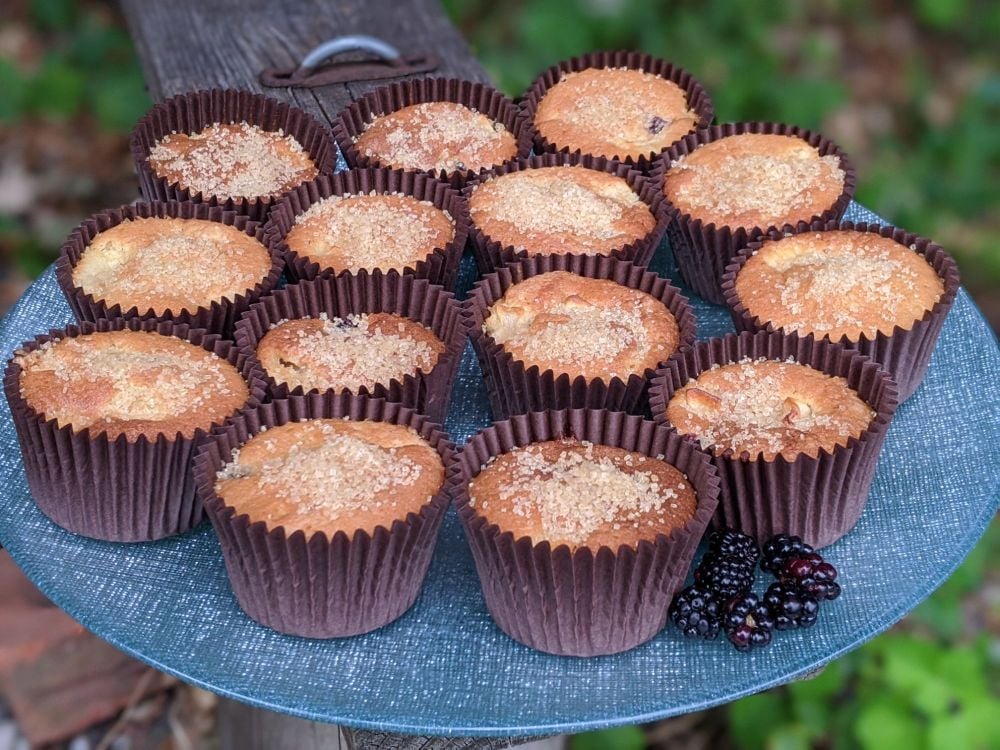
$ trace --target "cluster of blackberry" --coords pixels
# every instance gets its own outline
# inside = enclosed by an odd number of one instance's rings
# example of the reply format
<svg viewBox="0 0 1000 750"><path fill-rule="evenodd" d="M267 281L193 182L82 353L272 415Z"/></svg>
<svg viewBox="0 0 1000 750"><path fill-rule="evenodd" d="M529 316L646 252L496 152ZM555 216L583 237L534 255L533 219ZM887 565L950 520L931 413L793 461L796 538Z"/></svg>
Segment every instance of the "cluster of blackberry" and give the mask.
<svg viewBox="0 0 1000 750"><path fill-rule="evenodd" d="M817 620L820 601L836 599L841 593L836 569L797 536L778 535L764 546L762 555L753 539L732 530L716 531L709 537L709 548L694 574L694 585L683 590L673 600L670 610L670 619L687 637L714 640L722 630L737 649L743 651L766 646L772 641L772 631L811 627ZM777 579L761 597L751 591L758 558L762 570L772 573Z"/></svg>

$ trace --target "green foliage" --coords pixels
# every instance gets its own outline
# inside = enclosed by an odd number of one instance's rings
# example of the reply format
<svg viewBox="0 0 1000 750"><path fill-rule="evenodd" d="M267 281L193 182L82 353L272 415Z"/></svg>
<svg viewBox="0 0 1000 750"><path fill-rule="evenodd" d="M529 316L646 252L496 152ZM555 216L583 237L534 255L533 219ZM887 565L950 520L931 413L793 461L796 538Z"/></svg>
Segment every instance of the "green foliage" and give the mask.
<svg viewBox="0 0 1000 750"><path fill-rule="evenodd" d="M571 746L573 750L642 750L646 745L644 734L638 727L630 726L624 726L586 733L573 736Z"/></svg>

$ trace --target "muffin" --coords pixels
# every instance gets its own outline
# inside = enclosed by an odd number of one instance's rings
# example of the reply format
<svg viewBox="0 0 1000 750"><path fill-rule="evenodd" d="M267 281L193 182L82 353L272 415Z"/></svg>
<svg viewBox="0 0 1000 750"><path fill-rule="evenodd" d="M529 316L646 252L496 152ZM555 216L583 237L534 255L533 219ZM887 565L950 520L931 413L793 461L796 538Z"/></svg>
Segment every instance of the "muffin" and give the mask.
<svg viewBox="0 0 1000 750"><path fill-rule="evenodd" d="M846 225L824 229L820 224L793 234L777 233L753 244L733 261L723 279L723 290L738 328L748 330L781 330L838 341L857 349L885 366L898 382L902 399L908 398L921 381L941 323L957 291L958 273L954 262L941 248L917 237L888 228Z"/></svg>
<svg viewBox="0 0 1000 750"><path fill-rule="evenodd" d="M404 614L418 597L448 502L444 469L453 449L440 429L409 409L377 399L330 393L314 397L293 396L243 413L203 443L194 464L197 485L218 536L237 602L252 619L281 632L311 638L345 637L375 630Z"/></svg>
<svg viewBox="0 0 1000 750"><path fill-rule="evenodd" d="M668 230L675 259L683 279L702 297L722 304L721 275L738 250L770 228L791 226L816 219L828 220L840 217L846 209L854 190L854 174L841 150L821 136L789 126L766 123L743 123L711 127L683 139L665 154L654 174L667 201L667 210L674 219Z"/></svg>
<svg viewBox="0 0 1000 750"><path fill-rule="evenodd" d="M604 408L628 411L642 411L649 378L657 365L695 337L695 319L683 297L668 281L629 262L600 256L541 255L501 269L477 282L464 305L473 344L485 375L494 414L499 417L553 408Z"/></svg>
<svg viewBox="0 0 1000 750"><path fill-rule="evenodd" d="M666 429L634 416L598 410L536 412L497 423L470 439L454 462L455 500L473 552L488 608L499 627L519 642L542 651L562 655L591 656L625 651L653 637L664 625L670 598L683 582L700 539L716 507L718 483L707 456Z"/></svg>
<svg viewBox="0 0 1000 750"><path fill-rule="evenodd" d="M247 404L254 405L263 395L258 372L229 342L186 326L150 321L118 320L67 328L23 345L8 364L4 385L21 444L31 491L42 511L60 526L75 533L110 541L149 541L185 531L200 522L202 510L194 496L189 464L196 442Z"/></svg>
<svg viewBox="0 0 1000 750"><path fill-rule="evenodd" d="M764 542L777 534L792 534L817 547L829 545L848 532L861 516L888 426L899 402L896 385L875 362L839 344L791 335L762 332L756 335L744 333L701 342L676 353L657 372L649 395L653 417L711 455L723 484L717 520L720 526L735 528Z"/></svg>
<svg viewBox="0 0 1000 750"><path fill-rule="evenodd" d="M217 333L230 334L234 320L258 297L272 289L279 280L284 260L265 247L258 223L202 205L153 203L128 206L95 215L78 226L64 244L57 265L57 279L79 320L121 317L135 317L182 322Z"/></svg>
<svg viewBox="0 0 1000 750"><path fill-rule="evenodd" d="M533 83L524 97L525 112L535 130L535 149L537 153L552 152L581 153L621 160L645 170L653 158L679 139L712 121L712 103L701 85L686 72L663 60L632 52L598 52L564 61L543 72Z"/></svg>

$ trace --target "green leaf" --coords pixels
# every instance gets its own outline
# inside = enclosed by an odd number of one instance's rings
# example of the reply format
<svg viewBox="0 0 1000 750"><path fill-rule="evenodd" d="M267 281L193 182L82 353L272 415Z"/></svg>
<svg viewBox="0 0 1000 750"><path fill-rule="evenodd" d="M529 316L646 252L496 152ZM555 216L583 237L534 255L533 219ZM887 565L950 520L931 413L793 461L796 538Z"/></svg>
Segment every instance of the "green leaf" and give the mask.
<svg viewBox="0 0 1000 750"><path fill-rule="evenodd" d="M0 121L10 122L15 120L22 114L25 95L27 88L27 83L25 76L13 62L4 58L0 58L0 92L4 92L0 96Z"/></svg>
<svg viewBox="0 0 1000 750"><path fill-rule="evenodd" d="M78 4L77 0L32 0L30 10L32 19L39 28L50 30L69 30L73 25L77 16Z"/></svg>
<svg viewBox="0 0 1000 750"><path fill-rule="evenodd" d="M728 708L729 734L742 750L764 750L773 731L790 720L790 711L781 691L776 689L771 691L747 697L731 704Z"/></svg>
<svg viewBox="0 0 1000 750"><path fill-rule="evenodd" d="M926 746L923 727L906 708L886 699L869 702L861 707L854 729L855 736L865 750L885 750L889 748L904 748L908 750L920 750Z"/></svg>
<svg viewBox="0 0 1000 750"><path fill-rule="evenodd" d="M804 727L800 725L786 725L773 732L766 745L767 750L809 750L812 746L812 738L810 732Z"/></svg>
<svg viewBox="0 0 1000 750"><path fill-rule="evenodd" d="M127 132L149 107L151 103L140 71L135 67L123 69L100 80L91 92L90 101L93 112L104 129L117 132Z"/></svg>
<svg viewBox="0 0 1000 750"><path fill-rule="evenodd" d="M82 102L85 89L85 78L83 73L74 68L67 62L55 56L51 56L45 60L35 77L29 90L30 109L39 114L56 119L66 119L76 113Z"/></svg>
<svg viewBox="0 0 1000 750"><path fill-rule="evenodd" d="M624 726L575 735L572 739L572 750L643 750L646 745L645 737L641 729L635 726Z"/></svg>

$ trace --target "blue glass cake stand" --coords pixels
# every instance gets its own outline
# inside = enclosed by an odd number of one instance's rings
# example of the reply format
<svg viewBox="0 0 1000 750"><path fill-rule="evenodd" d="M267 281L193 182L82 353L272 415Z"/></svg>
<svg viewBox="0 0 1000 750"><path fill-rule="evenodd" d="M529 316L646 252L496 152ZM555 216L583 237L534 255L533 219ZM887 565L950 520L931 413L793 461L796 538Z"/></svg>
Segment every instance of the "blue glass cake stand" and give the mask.
<svg viewBox="0 0 1000 750"><path fill-rule="evenodd" d="M686 642L670 627L647 645L617 656L585 659L550 657L515 643L494 626L485 608L469 551L453 513L446 521L422 596L407 615L373 634L337 641L308 640L280 635L252 622L239 609L230 590L216 537L208 524L182 536L151 544L114 545L77 537L56 527L38 511L27 490L7 403L0 407L0 542L46 595L100 637L155 667L220 694L267 709L357 728L440 736L516 736L574 732L665 717L709 707L792 680L849 651L889 627L945 580L972 548L996 512L1000 487L1000 354L994 334L963 290L949 315L922 388L900 408L889 433L866 510L856 528L827 552L841 572L845 595L826 606L818 624L809 631L782 633L771 648L745 656L723 642ZM34 283L0 325L0 343L5 360L20 342L72 320L50 270ZM489 413L481 375L471 350L466 351L446 427L459 444L489 421ZM732 330L725 310L694 300L702 338ZM854 204L846 218L874 221L878 218ZM652 267L665 273L669 252L662 247ZM474 271L466 257L466 282Z"/></svg>

